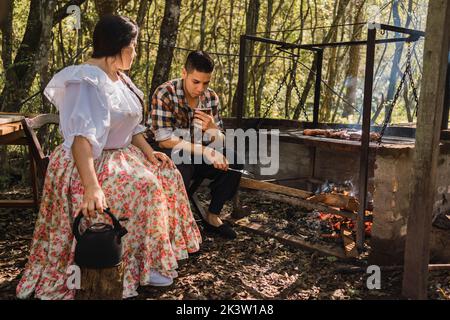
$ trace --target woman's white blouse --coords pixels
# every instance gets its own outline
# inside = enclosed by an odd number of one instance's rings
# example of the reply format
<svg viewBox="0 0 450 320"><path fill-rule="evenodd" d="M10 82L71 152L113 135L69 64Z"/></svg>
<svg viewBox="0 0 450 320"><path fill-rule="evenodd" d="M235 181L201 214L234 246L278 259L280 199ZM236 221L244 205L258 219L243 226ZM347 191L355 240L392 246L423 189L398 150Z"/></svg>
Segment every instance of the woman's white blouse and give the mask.
<svg viewBox="0 0 450 320"><path fill-rule="evenodd" d="M121 80L113 82L102 69L93 65L83 64L67 67L56 74L48 84L44 92L46 96L59 111L60 117L60 130L64 139L63 145L69 152L75 137L80 136L87 138L92 146L94 159L98 158L105 149L117 149L127 147L131 142L132 136L145 131L145 127L139 124L142 120L142 107L138 98ZM144 94L132 84L131 80L124 75L128 83L143 100Z"/></svg>

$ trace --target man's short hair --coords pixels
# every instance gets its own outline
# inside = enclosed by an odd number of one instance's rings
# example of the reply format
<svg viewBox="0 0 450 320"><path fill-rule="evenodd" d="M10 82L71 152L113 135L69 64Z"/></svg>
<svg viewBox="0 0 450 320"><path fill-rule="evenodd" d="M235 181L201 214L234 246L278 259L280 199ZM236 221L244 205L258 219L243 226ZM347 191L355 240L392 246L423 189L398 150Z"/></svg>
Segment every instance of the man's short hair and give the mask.
<svg viewBox="0 0 450 320"><path fill-rule="evenodd" d="M204 51L194 51L190 52L187 58L184 66L187 72L190 73L196 70L196 71L206 73L211 73L214 69L214 62L210 56L209 54L208 54Z"/></svg>

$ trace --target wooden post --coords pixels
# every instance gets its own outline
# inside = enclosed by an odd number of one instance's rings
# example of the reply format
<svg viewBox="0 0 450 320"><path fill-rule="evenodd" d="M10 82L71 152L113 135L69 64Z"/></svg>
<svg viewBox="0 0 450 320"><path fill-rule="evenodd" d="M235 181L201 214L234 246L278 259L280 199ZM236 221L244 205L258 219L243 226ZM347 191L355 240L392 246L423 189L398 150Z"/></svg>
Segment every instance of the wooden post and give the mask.
<svg viewBox="0 0 450 320"><path fill-rule="evenodd" d="M446 75L448 50L449 46L450 2L446 0L430 0L428 11L424 52L423 73L417 123L415 150L411 186L411 206L408 219L402 293L404 297L412 299L426 299L428 286L429 239L430 239L432 212L435 195L436 172L439 153L439 144L443 107L444 91Z"/></svg>
<svg viewBox="0 0 450 320"><path fill-rule="evenodd" d="M81 268L81 287L76 294L76 300L121 300L123 291L123 263L120 263L118 266L110 268L98 269Z"/></svg>

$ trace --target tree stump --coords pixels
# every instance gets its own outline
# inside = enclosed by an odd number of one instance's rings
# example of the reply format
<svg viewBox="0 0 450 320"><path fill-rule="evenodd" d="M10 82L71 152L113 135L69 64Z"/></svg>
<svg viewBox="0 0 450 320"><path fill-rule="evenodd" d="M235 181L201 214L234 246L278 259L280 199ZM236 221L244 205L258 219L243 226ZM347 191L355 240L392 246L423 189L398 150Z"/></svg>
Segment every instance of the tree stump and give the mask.
<svg viewBox="0 0 450 320"><path fill-rule="evenodd" d="M93 269L81 268L81 287L76 294L76 300L122 300L123 284L123 266L121 262L118 266L110 268L98 269Z"/></svg>

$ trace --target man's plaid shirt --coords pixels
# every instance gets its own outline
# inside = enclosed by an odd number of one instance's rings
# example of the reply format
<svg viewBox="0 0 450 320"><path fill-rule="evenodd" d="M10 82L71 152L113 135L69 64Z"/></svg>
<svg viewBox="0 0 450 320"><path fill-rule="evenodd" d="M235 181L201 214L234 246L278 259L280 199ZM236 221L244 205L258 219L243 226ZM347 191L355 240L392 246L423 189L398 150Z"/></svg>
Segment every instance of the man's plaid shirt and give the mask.
<svg viewBox="0 0 450 320"><path fill-rule="evenodd" d="M193 127L192 123L194 114L194 110L190 108L185 97L182 79L174 79L163 84L158 87L152 97L151 106L151 112L149 124L154 135L156 141L163 141L169 139L175 129L183 129L191 131ZM216 125L223 131L223 123L220 116L220 108L219 99L217 95L213 90L208 88L200 97L200 108L211 108Z"/></svg>

